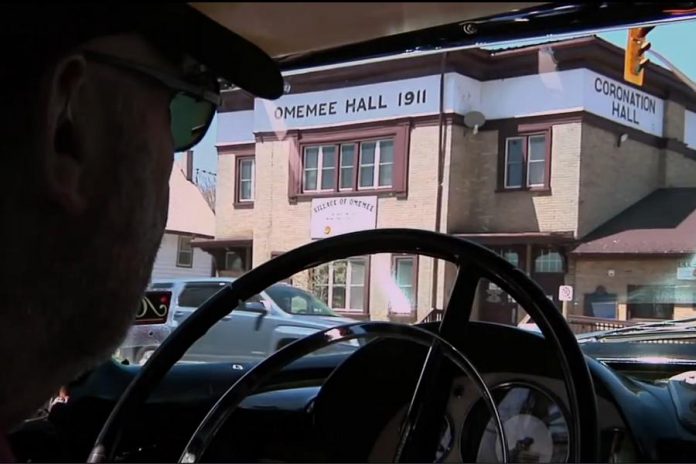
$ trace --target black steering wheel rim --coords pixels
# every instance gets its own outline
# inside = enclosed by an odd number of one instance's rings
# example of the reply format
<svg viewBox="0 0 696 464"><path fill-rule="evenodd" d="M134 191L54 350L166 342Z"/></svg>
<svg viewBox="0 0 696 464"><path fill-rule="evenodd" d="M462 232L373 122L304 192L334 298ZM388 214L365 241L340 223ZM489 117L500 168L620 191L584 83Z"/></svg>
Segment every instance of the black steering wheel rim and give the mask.
<svg viewBox="0 0 696 464"><path fill-rule="evenodd" d="M88 462L112 461L126 420L146 398L169 370L206 331L242 302L272 285L297 273L328 262L353 256L380 253L415 253L460 264L473 264L476 271L475 280L485 278L495 282L527 310L548 342L554 345L564 379L569 402L571 418L571 433L574 438L570 458L573 462L596 462L598 454L597 405L592 379L581 349L563 316L546 296L541 288L520 270L493 252L475 243L440 233L422 230L402 229L380 229L350 233L307 244L265 263L244 275L209 299L167 338L128 387L112 411L97 439Z"/></svg>
<svg viewBox="0 0 696 464"><path fill-rule="evenodd" d="M501 443L507 443L505 431L493 397L483 379L468 358L450 343L434 333L418 327L386 322L359 322L325 329L295 341L279 350L256 365L230 387L210 410L188 442L179 460L180 464L198 462L221 427L247 395L252 393L263 381L267 380L285 366L305 355L339 342L360 338L378 336L384 338L410 341L424 346L441 350L444 356L451 361L472 380L483 400L490 412ZM507 446L501 446L502 462L509 463Z"/></svg>

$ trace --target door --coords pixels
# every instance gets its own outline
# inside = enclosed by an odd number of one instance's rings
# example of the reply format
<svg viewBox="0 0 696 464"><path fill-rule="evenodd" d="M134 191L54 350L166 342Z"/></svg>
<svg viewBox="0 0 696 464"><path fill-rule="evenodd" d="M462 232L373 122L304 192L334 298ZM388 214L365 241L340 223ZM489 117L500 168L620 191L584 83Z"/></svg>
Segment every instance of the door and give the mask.
<svg viewBox="0 0 696 464"><path fill-rule="evenodd" d="M266 350L256 326L261 314L242 311L234 311L219 321L187 351L183 360L205 362L258 360L264 357ZM203 303L228 283L225 282L190 282L183 285L173 317L179 323L189 316ZM256 297L255 301L260 301L260 297Z"/></svg>
<svg viewBox="0 0 696 464"><path fill-rule="evenodd" d="M518 317L520 313L518 305L515 300L499 287L495 284L483 278L478 291L478 297L480 306L479 319L485 321L516 325ZM525 246L508 246L506 247L496 247L491 249L502 256L511 263L519 268L524 269L525 265Z"/></svg>
<svg viewBox="0 0 696 464"><path fill-rule="evenodd" d="M558 299L559 287L565 283L565 260L560 250L552 247L534 247L534 258L532 270L532 279L540 285L549 299L551 299L556 307L562 311L562 302Z"/></svg>
<svg viewBox="0 0 696 464"><path fill-rule="evenodd" d="M195 353L199 356L205 355L207 361L211 362L224 361L249 362L257 362L265 358L269 353L269 339L271 335L271 327L275 321L271 305L267 304L268 311L264 314L257 311L247 311L240 309L236 309L216 323L205 336L207 340L204 353ZM262 303L263 299L259 294L247 299L246 303Z"/></svg>

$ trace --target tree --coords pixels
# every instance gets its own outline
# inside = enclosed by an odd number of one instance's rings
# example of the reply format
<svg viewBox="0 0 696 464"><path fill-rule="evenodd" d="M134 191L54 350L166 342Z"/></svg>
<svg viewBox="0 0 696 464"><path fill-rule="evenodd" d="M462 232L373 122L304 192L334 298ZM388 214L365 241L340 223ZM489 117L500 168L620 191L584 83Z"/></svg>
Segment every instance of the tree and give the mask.
<svg viewBox="0 0 696 464"><path fill-rule="evenodd" d="M216 193L216 174L214 173L198 169L196 168L195 183L203 195L206 201L212 210L215 211Z"/></svg>

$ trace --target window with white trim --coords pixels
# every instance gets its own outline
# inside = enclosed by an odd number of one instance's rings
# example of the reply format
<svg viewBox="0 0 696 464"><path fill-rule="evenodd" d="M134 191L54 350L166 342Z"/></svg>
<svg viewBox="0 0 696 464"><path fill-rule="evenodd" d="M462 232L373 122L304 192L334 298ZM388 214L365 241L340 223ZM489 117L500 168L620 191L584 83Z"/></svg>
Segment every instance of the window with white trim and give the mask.
<svg viewBox="0 0 696 464"><path fill-rule="evenodd" d="M406 298L409 303L409 309L413 310L416 306L417 268L417 260L416 256L402 255L393 256L393 275L396 285L399 289L402 296Z"/></svg>
<svg viewBox="0 0 696 464"><path fill-rule="evenodd" d="M193 250L191 246L192 236L178 235L177 257L176 266L179 267L191 268L193 264Z"/></svg>
<svg viewBox="0 0 696 464"><path fill-rule="evenodd" d="M544 250L539 253L534 262L534 273L564 273L564 267L563 258L559 252L550 250Z"/></svg>
<svg viewBox="0 0 696 464"><path fill-rule="evenodd" d="M302 192L308 192L348 191L388 189L394 187L394 142L393 138L377 140L332 144L305 146L303 150L302 181Z"/></svg>
<svg viewBox="0 0 696 464"><path fill-rule="evenodd" d="M325 264L314 269L312 273L312 284L313 291L318 298L333 309L338 311L353 312L366 312L367 285L368 287L367 274L368 259L364 257L356 257L344 260L340 260Z"/></svg>
<svg viewBox="0 0 696 464"><path fill-rule="evenodd" d="M238 202L254 202L255 178L255 159L252 157L239 158L238 164L237 187L237 196Z"/></svg>
<svg viewBox="0 0 696 464"><path fill-rule="evenodd" d="M548 133L541 133L509 137L505 138L505 146L503 183L504 189L517 189L530 188L534 189L545 188L549 186L548 172L549 154L550 147L548 141Z"/></svg>

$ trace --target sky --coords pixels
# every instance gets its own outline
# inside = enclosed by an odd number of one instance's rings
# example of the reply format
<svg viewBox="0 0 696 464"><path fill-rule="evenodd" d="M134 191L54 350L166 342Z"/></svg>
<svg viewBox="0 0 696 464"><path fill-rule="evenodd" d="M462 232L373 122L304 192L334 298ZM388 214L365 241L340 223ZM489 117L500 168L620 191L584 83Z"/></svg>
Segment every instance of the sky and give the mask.
<svg viewBox="0 0 696 464"><path fill-rule="evenodd" d="M696 21L687 21L658 26L649 33L648 38L652 45L652 49L663 55L691 79L696 80ZM215 147L217 135L217 116L213 121L208 132L201 142L194 149L194 169L199 169L211 172L217 172L217 151ZM627 30L621 30L599 34L600 37L623 48L626 46ZM177 159L184 155L177 153Z"/></svg>

